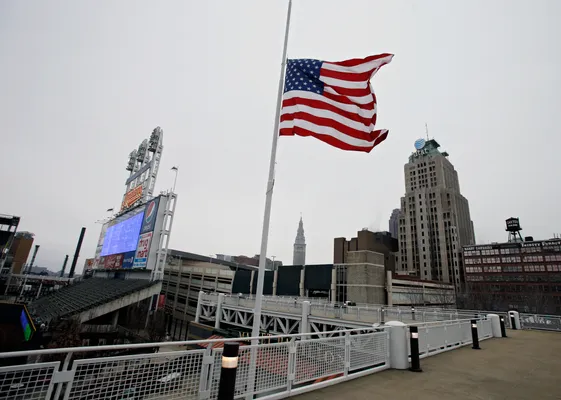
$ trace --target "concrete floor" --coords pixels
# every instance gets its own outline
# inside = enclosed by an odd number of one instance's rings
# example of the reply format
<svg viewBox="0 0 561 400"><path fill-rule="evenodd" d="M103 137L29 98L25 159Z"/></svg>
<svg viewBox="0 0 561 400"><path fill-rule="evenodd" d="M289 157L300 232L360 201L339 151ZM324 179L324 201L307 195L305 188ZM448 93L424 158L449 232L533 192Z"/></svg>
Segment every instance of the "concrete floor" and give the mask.
<svg viewBox="0 0 561 400"><path fill-rule="evenodd" d="M481 350L472 350L470 346L437 355L421 360L422 373L394 370L388 370L297 396L291 398L295 400L341 400L364 399L410 400L465 400L535 400L561 400L561 333L537 331L515 331L507 330L508 339L489 339L481 342Z"/></svg>

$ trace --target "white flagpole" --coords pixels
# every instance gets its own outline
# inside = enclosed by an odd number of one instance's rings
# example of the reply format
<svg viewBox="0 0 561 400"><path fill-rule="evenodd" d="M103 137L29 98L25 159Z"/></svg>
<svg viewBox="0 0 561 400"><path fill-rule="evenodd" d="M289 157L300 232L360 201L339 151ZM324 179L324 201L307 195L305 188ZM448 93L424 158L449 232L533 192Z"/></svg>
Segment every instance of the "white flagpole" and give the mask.
<svg viewBox="0 0 561 400"><path fill-rule="evenodd" d="M274 181L277 146L279 132L280 112L283 93L288 39L292 1L293 0L289 0L288 7L283 52L282 57L281 72L279 80L277 103L274 125L272 145L268 180L263 224L257 283L254 311L254 316L252 332L252 337L259 337L260 328L262 300L268 241L269 229Z"/></svg>
<svg viewBox="0 0 561 400"><path fill-rule="evenodd" d="M260 332L263 289L267 253L269 229L274 183L276 157L279 132L280 114L284 83L286 65L287 51L292 2L292 0L288 0L288 6L286 24L283 50L281 62L281 71L279 81L276 110L274 124L272 144L268 179L262 233L257 283L252 331L252 337L258 337ZM252 399L255 381L255 372L257 352L254 348L260 343L256 338L252 342L253 349L251 351L247 390L251 393L246 398Z"/></svg>

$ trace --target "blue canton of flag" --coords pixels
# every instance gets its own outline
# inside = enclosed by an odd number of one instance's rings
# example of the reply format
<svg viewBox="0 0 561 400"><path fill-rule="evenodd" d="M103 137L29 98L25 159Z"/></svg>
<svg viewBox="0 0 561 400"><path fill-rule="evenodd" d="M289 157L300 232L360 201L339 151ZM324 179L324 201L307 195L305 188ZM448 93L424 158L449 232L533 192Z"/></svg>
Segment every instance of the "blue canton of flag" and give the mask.
<svg viewBox="0 0 561 400"><path fill-rule="evenodd" d="M317 93L318 94L323 94L324 83L319 80L322 65L322 61L311 59L297 59L293 60L288 60L285 81L284 93L293 90L304 90Z"/></svg>

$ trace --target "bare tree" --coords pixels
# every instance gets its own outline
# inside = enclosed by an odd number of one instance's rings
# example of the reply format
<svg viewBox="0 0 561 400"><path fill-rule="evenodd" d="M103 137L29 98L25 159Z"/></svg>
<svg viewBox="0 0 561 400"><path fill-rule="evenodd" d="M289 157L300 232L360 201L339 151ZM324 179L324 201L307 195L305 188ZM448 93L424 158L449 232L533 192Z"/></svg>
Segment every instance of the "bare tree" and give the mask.
<svg viewBox="0 0 561 400"><path fill-rule="evenodd" d="M82 345L81 334L81 325L78 319L74 318L70 318L66 319L61 319L50 322L50 329L52 333L52 338L47 347L52 349L59 348L77 347ZM44 361L64 361L66 354L53 354L51 355L46 355Z"/></svg>
<svg viewBox="0 0 561 400"><path fill-rule="evenodd" d="M431 297L433 297L440 306L445 307L455 306L456 302L456 295L453 286L447 287L443 285L433 289L431 287Z"/></svg>
<svg viewBox="0 0 561 400"><path fill-rule="evenodd" d="M407 299L411 302L411 306L423 306L427 303L426 302L424 291L421 287L417 288L411 287L412 288L408 288L408 292L406 294Z"/></svg>
<svg viewBox="0 0 561 400"><path fill-rule="evenodd" d="M166 319L164 310L149 311L149 302L144 302L128 308L124 320L124 328L149 341L163 341L166 335Z"/></svg>
<svg viewBox="0 0 561 400"><path fill-rule="evenodd" d="M543 314L549 313L549 308L552 304L552 297L549 293L549 285L552 280L550 276L545 274L541 275L532 275L524 274L524 282L523 291L521 294L521 305L525 308L519 311Z"/></svg>
<svg viewBox="0 0 561 400"><path fill-rule="evenodd" d="M159 342L164 340L166 336L166 328L165 319L166 321L164 310L157 310L151 314L148 324L146 328L146 332L150 341L155 342Z"/></svg>
<svg viewBox="0 0 561 400"><path fill-rule="evenodd" d="M494 310L502 304L505 299L500 293L491 292L491 286L489 283L473 282L468 282L466 285L466 291L460 295L461 298L458 302L458 306L465 309L486 310Z"/></svg>

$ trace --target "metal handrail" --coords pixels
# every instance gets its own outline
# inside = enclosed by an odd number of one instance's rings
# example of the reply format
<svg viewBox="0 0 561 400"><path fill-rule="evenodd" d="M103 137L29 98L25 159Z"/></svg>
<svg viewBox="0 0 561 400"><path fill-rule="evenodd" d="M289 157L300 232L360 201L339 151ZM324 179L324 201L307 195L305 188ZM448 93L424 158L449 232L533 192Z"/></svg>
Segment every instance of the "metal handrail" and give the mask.
<svg viewBox="0 0 561 400"><path fill-rule="evenodd" d="M317 336L318 332L288 334L265 336L229 338L198 340L181 341L159 342L143 343L116 345L88 346L50 349L17 351L0 353L0 358L8 358L32 355L56 354L73 352L74 353L93 352L109 350L127 350L147 348L177 346L190 346L194 345L215 343L222 342L232 342L258 340L267 340L287 338L295 338L305 336ZM365 327L361 328L342 330L337 330L326 332L321 332L322 335L337 334L368 331L375 332L387 327Z"/></svg>

